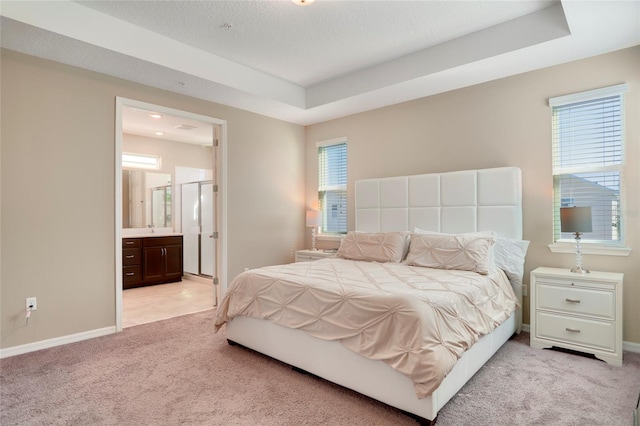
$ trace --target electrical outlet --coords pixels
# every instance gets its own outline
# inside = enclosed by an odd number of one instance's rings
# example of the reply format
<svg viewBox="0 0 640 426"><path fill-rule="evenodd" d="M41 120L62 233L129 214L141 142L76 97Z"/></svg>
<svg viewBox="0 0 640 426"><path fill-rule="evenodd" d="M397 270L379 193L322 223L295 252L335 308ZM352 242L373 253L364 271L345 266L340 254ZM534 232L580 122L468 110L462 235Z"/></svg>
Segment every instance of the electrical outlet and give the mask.
<svg viewBox="0 0 640 426"><path fill-rule="evenodd" d="M525 284L522 285L522 290L523 296L528 296L528 286Z"/></svg>
<svg viewBox="0 0 640 426"><path fill-rule="evenodd" d="M26 299L26 309L34 311L37 310L37 301L36 297L29 297L27 298Z"/></svg>

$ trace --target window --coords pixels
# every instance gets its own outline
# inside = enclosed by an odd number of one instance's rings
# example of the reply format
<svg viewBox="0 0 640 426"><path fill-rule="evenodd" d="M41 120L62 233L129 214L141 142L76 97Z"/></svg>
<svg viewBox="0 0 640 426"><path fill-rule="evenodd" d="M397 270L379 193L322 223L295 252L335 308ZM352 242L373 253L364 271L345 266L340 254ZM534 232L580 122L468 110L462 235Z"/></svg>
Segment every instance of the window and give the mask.
<svg viewBox="0 0 640 426"><path fill-rule="evenodd" d="M321 233L328 234L345 234L347 231L347 143L343 139L338 142L326 142L318 144L318 167L319 171L318 186L318 195L319 209L322 214L322 218Z"/></svg>
<svg viewBox="0 0 640 426"><path fill-rule="evenodd" d="M568 241L574 238L573 234L560 232L560 207L591 207L592 217L592 232L582 235L583 241L608 245L622 245L624 238L621 208L624 204L623 192L624 148L624 110L623 95L626 90L626 84L550 99L549 104L552 108L553 173L554 191L554 242Z"/></svg>
<svg viewBox="0 0 640 426"><path fill-rule="evenodd" d="M122 153L122 167L125 168L148 169L149 170L160 170L161 160L159 156L145 154L129 153Z"/></svg>

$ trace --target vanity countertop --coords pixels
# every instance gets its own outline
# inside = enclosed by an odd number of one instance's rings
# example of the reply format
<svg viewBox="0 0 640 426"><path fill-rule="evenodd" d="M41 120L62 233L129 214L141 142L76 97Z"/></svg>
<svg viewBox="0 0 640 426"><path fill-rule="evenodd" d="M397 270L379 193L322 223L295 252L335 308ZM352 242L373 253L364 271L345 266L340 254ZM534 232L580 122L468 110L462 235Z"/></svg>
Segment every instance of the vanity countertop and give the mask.
<svg viewBox="0 0 640 426"><path fill-rule="evenodd" d="M153 230L149 228L123 228L122 233L122 238L137 238L156 237L177 236L181 236L182 234L174 231L170 228L154 228Z"/></svg>
<svg viewBox="0 0 640 426"><path fill-rule="evenodd" d="M182 236L182 234L180 233L173 233L160 232L156 233L151 233L137 234L123 235L122 238L141 238L156 237L177 236Z"/></svg>

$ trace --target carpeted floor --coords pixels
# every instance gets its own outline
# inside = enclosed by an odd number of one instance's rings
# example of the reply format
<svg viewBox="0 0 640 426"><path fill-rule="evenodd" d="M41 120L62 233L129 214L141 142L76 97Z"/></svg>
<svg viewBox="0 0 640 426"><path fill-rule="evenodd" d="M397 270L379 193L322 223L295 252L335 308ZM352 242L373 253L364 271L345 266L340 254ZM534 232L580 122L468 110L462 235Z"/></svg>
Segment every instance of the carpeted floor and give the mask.
<svg viewBox="0 0 640 426"><path fill-rule="evenodd" d="M227 346L224 333L213 334L213 310L133 327L118 334L0 360L0 425L335 425L416 425L415 420L395 409L315 377L297 373L284 364L243 348ZM524 333L506 344L443 409L438 418L437 425L589 425L626 426L632 424L632 414L640 389L640 354L626 353L623 367L613 367L599 361L565 353L530 349L528 335Z"/></svg>

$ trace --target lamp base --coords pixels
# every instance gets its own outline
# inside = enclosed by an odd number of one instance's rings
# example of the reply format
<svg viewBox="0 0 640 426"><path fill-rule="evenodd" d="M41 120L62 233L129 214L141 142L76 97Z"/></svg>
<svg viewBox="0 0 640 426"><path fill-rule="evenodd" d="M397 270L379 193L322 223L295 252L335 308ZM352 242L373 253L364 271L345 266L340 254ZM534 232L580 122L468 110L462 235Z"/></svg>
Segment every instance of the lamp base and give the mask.
<svg viewBox="0 0 640 426"><path fill-rule="evenodd" d="M591 272L587 269L580 267L582 266L578 266L571 269L570 272L574 273L583 274L587 274Z"/></svg>

